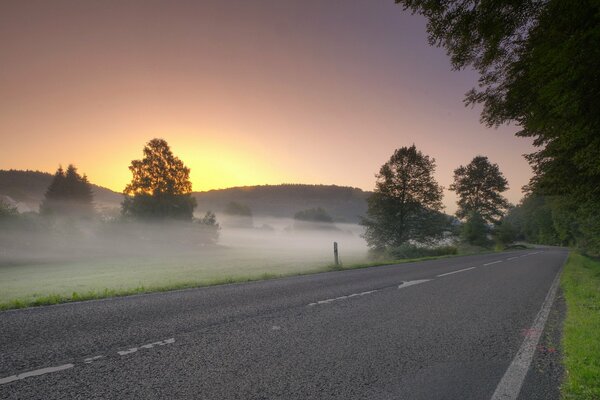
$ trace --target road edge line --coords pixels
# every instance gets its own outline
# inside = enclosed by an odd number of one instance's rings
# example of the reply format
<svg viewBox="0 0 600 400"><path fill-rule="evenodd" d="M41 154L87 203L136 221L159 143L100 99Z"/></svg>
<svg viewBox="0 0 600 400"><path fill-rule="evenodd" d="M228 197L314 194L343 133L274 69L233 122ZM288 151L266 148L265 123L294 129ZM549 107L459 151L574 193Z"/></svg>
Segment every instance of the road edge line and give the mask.
<svg viewBox="0 0 600 400"><path fill-rule="evenodd" d="M569 253L563 261L553 281L540 310L537 315L530 329L531 334L526 336L518 351L492 395L491 400L516 400L518 397L532 361L538 343L543 331L557 292L559 287L561 274Z"/></svg>

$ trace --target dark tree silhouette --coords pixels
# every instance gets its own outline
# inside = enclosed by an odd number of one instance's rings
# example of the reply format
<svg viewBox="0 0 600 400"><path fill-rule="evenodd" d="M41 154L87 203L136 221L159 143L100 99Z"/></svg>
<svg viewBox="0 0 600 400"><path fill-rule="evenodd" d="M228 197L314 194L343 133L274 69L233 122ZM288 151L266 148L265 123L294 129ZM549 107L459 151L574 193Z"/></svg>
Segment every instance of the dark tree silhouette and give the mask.
<svg viewBox="0 0 600 400"><path fill-rule="evenodd" d="M81 176L74 165L70 164L65 172L60 166L54 176L45 194L44 200L40 206L40 213L44 215L56 215L82 217L90 217L94 214L93 195L91 187L85 174Z"/></svg>
<svg viewBox="0 0 600 400"><path fill-rule="evenodd" d="M165 218L185 220L191 220L196 203L191 194L192 187L189 177L190 169L186 167L180 159L174 156L166 140L155 138L148 142L143 150L144 156L142 160L133 160L129 168L133 175L131 183L127 185L124 191L126 197L122 205L122 211L124 215L142 219L161 219Z"/></svg>
<svg viewBox="0 0 600 400"><path fill-rule="evenodd" d="M490 163L487 157L481 156L477 156L466 166L461 166L454 171L454 183L450 185L449 189L455 191L459 198L458 203L458 209L456 213L457 217L464 219L474 212L481 217L488 223L497 223L502 217L508 208L510 203L500 194L508 190L508 183L499 169L498 165Z"/></svg>
<svg viewBox="0 0 600 400"><path fill-rule="evenodd" d="M395 151L388 162L382 166L377 177L376 187L373 194L368 199L367 217L363 219L362 223L366 228L364 236L369 246L375 249L381 249L399 246L411 240L423 243L428 243L442 236L447 220L442 212L442 188L436 181L433 175L435 170L435 160L423 154L413 145L409 147L403 147Z"/></svg>
<svg viewBox="0 0 600 400"><path fill-rule="evenodd" d="M562 196L574 223L569 234L586 251L600 255L600 143L600 68L600 2L591 0L523 0L519 1L505 0L395 0L407 8L426 17L430 44L445 47L455 69L472 67L480 72L479 86L467 93L466 104L483 104L482 121L491 127L510 122L519 127L518 136L531 137L539 150L526 156L535 172L527 188L537 196ZM574 211L569 207L576 204Z"/></svg>

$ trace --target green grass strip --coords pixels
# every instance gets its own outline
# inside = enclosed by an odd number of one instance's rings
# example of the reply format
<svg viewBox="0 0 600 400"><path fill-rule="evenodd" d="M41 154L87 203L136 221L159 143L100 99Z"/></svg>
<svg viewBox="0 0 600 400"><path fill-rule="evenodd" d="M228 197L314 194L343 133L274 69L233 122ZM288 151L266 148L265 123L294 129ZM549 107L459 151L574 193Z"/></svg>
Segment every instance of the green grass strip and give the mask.
<svg viewBox="0 0 600 400"><path fill-rule="evenodd" d="M567 306L567 312L562 340L564 353L565 379L562 385L561 390L563 399L594 400L600 399L600 261L572 252L565 266L561 282Z"/></svg>
<svg viewBox="0 0 600 400"><path fill-rule="evenodd" d="M140 286L131 288L94 290L82 293L76 292L69 294L52 294L40 296L15 299L0 303L0 311L39 306L52 305L71 302L117 297L148 293L161 292L219 285L266 280L319 273L331 271L348 270L406 263L424 261L462 256L460 255L443 255L408 259L392 260L336 266L332 265L316 268L308 269L304 271L284 274L270 273L265 273L247 276L243 275L230 276L218 279L197 281L167 282L163 285L147 286Z"/></svg>

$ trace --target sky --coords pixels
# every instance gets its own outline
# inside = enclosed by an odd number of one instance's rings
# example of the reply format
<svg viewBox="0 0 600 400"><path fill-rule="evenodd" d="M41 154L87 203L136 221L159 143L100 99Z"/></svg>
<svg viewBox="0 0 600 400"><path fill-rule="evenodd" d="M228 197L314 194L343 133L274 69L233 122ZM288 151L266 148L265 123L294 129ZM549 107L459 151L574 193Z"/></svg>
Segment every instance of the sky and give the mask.
<svg viewBox="0 0 600 400"><path fill-rule="evenodd" d="M475 155L484 155L499 165L511 186L506 195L513 204L522 197L521 187L528 182L532 171L521 155L534 151L530 140L514 137L515 127L487 128L479 122L479 109L463 106L464 94L477 83L477 74L471 70L453 71L444 50L428 45L424 18L412 15L390 0L210 0L202 1L107 0L0 1L0 169L27 169L54 172L58 166L73 163L94 183L121 192L131 177L128 167L132 159L140 159L145 143L156 136L166 139L174 152L191 170L192 190L199 191L237 186L288 183L335 184L373 190L377 171L398 147L413 145L437 161L436 179L446 188L451 184L454 169L469 162ZM445 190L446 212L454 212L456 197Z"/></svg>

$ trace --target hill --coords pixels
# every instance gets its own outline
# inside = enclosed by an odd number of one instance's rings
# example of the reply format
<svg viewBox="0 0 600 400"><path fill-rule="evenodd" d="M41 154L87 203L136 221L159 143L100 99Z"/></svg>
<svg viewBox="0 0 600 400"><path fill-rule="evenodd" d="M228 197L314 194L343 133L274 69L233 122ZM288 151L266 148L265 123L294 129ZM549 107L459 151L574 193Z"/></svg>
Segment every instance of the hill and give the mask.
<svg viewBox="0 0 600 400"><path fill-rule="evenodd" d="M47 189L53 177L53 174L38 171L6 170L0 170L0 195L7 196L16 202L20 211L37 211ZM122 200L122 195L111 190L97 185L91 184L94 197L94 203L101 208L107 208L118 207Z"/></svg>
<svg viewBox="0 0 600 400"><path fill-rule="evenodd" d="M367 207L366 199L370 193L357 188L329 185L283 184L240 187L202 192L194 192L193 194L197 201L199 213L210 210L218 213L223 211L230 202L237 202L248 206L254 215L292 218L298 211L320 207L333 217L335 221L344 222L358 222L361 216L365 214Z"/></svg>
<svg viewBox="0 0 600 400"><path fill-rule="evenodd" d="M292 218L297 212L312 208L322 208L338 222L358 222L361 216L365 214L367 208L366 199L370 193L357 188L329 185L282 184L278 185L247 186L193 193L198 203L197 215L209 210L219 213L223 212L229 203L236 202L248 206L254 215ZM47 188L52 180L53 174L38 171L6 170L0 170L0 196L6 196L16 202L21 212L28 211L37 211ZM122 200L122 194L100 186L92 184L95 204L101 208L118 208Z"/></svg>

